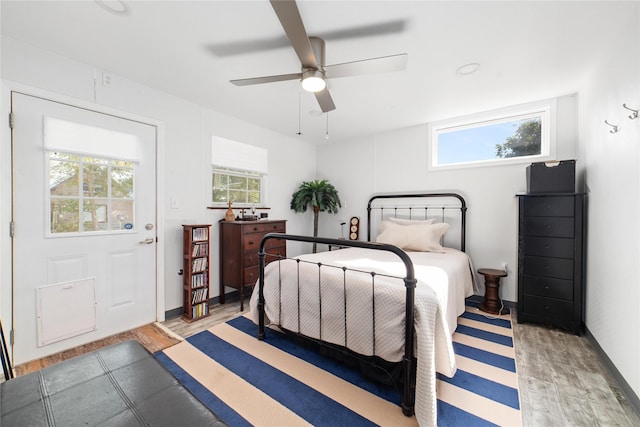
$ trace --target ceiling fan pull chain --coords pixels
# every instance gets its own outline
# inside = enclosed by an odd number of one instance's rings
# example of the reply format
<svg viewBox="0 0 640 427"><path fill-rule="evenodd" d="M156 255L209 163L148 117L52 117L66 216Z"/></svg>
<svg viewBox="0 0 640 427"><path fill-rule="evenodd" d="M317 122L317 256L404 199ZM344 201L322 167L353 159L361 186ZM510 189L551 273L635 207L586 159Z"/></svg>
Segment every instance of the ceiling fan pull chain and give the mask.
<svg viewBox="0 0 640 427"><path fill-rule="evenodd" d="M301 128L301 90L299 87L299 105L298 124L298 132L295 134L299 135L302 135Z"/></svg>
<svg viewBox="0 0 640 427"><path fill-rule="evenodd" d="M329 112L326 112L326 128L325 139L329 139Z"/></svg>

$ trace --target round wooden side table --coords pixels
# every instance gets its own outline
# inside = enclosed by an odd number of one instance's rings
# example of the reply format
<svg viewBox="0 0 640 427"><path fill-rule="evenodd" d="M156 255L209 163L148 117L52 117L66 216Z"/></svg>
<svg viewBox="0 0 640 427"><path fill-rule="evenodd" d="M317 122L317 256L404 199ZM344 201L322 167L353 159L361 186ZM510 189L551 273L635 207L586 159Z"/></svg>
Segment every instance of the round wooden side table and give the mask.
<svg viewBox="0 0 640 427"><path fill-rule="evenodd" d="M503 308L499 296L500 278L507 276L507 272L503 270L486 268L481 268L477 272L485 277L485 292L484 301L478 305L478 308L483 311L491 314L500 315Z"/></svg>

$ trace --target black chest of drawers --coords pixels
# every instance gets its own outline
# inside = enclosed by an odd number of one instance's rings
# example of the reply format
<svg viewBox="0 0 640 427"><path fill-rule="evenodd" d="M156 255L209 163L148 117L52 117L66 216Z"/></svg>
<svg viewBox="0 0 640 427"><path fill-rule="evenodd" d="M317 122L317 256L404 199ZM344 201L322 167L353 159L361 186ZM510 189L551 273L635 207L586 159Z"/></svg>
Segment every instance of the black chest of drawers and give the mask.
<svg viewBox="0 0 640 427"><path fill-rule="evenodd" d="M517 312L518 322L539 322L567 329L576 334L580 334L583 321L584 293L584 226L585 206L583 194L565 193L536 194L518 195L519 205L518 272L518 297Z"/></svg>

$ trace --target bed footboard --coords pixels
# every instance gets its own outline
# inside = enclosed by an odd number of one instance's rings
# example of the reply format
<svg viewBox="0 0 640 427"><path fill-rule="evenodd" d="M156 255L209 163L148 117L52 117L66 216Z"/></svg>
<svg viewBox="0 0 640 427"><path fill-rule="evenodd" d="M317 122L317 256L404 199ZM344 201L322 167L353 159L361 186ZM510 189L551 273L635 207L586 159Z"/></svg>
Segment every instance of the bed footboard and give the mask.
<svg viewBox="0 0 640 427"><path fill-rule="evenodd" d="M317 238L306 236L277 233L268 233L261 241L259 249L259 263L258 300L257 304L258 314L258 338L262 341L265 337L265 300L264 293L265 275L264 271L266 258L265 245L270 239L278 239L302 242L369 249L393 253L401 260L405 268L405 275L403 279L406 291L405 302L405 323L404 354L402 358L403 374L403 399L401 404L403 412L406 416L411 416L414 412L416 373L414 347L414 314L416 281L413 264L406 252L396 246L385 244L329 238Z"/></svg>

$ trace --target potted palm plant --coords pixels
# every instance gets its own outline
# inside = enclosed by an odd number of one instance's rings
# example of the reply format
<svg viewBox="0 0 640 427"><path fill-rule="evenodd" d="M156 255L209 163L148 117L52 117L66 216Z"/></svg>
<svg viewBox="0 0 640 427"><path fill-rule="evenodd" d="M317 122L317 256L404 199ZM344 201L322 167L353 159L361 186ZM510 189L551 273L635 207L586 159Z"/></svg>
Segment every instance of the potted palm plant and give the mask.
<svg viewBox="0 0 640 427"><path fill-rule="evenodd" d="M313 236L317 238L318 232L318 221L319 213L323 211L327 211L336 215L341 204L337 189L325 179L321 180L304 181L300 186L297 191L293 193L290 208L296 212L301 213L305 212L310 205L314 215L314 231ZM313 247L313 253L316 253L316 245L314 242Z"/></svg>

